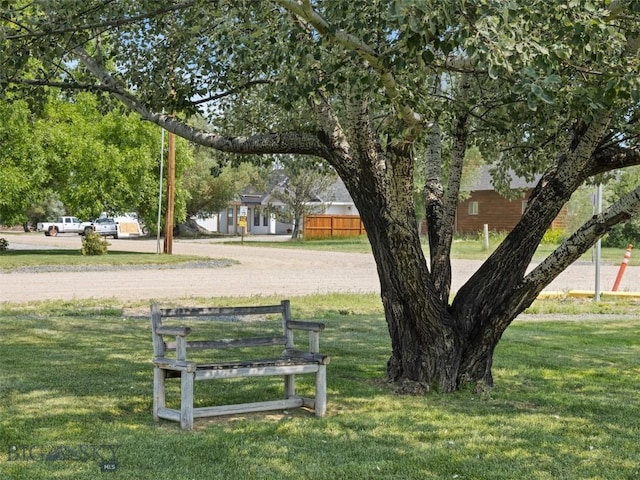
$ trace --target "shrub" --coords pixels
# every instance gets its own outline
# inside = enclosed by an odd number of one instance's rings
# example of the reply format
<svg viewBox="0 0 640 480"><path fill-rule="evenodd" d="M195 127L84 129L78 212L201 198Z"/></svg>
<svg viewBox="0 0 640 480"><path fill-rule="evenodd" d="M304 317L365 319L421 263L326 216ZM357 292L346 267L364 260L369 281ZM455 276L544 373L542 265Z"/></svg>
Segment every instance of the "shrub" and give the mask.
<svg viewBox="0 0 640 480"><path fill-rule="evenodd" d="M107 253L107 248L110 244L103 238L97 233L93 231L86 233L82 240L82 247L81 251L82 255L103 255Z"/></svg>
<svg viewBox="0 0 640 480"><path fill-rule="evenodd" d="M635 219L625 223L616 225L602 239L602 245L605 247L622 248L626 248L628 244L637 245L640 241L640 220Z"/></svg>
<svg viewBox="0 0 640 480"><path fill-rule="evenodd" d="M4 252L8 250L9 242L4 238L0 238L0 253Z"/></svg>
<svg viewBox="0 0 640 480"><path fill-rule="evenodd" d="M541 243L544 244L558 245L564 240L566 239L566 233L564 229L553 229L553 228L546 231L542 239Z"/></svg>

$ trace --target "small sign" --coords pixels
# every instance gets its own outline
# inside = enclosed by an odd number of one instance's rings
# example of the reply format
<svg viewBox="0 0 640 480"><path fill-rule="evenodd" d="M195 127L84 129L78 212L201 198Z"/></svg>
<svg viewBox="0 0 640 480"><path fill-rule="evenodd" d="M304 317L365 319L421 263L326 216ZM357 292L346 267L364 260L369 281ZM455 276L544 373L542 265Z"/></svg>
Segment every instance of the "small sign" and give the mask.
<svg viewBox="0 0 640 480"><path fill-rule="evenodd" d="M239 217L238 226L246 228L247 226L247 217L245 216L241 216Z"/></svg>
<svg viewBox="0 0 640 480"><path fill-rule="evenodd" d="M239 209L239 216L241 217L245 217L245 219L248 215L248 207L246 206L240 206Z"/></svg>
<svg viewBox="0 0 640 480"><path fill-rule="evenodd" d="M100 469L101 473L107 473L116 472L118 468L118 464L114 461L109 461L111 462L105 462L100 464Z"/></svg>

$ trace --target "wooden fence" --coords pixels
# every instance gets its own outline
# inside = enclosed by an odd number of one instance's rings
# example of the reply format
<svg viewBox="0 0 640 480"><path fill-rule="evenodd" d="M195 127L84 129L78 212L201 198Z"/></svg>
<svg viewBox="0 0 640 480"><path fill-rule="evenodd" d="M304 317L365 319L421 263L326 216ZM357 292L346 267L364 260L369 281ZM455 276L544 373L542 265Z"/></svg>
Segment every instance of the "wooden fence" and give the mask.
<svg viewBox="0 0 640 480"><path fill-rule="evenodd" d="M304 220L303 235L305 239L320 238L358 236L366 234L366 232L362 221L358 215L307 215Z"/></svg>

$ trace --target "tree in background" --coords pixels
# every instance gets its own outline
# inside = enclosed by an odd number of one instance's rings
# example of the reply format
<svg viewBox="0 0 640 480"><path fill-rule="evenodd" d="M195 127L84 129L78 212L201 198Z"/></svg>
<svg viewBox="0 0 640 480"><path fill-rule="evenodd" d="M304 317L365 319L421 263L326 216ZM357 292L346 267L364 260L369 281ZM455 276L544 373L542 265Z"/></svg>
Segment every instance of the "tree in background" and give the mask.
<svg viewBox="0 0 640 480"><path fill-rule="evenodd" d="M640 101L640 9L637 1L572 0L568 2L482 1L350 1L312 2L307 0L150 2L128 1L94 3L91 8L76 0L3 2L1 3L1 33L0 84L6 93L43 86L71 90L96 90L108 92L142 117L196 143L233 154L314 156L329 163L343 180L363 220L377 266L391 347L386 375L404 391L454 391L468 385L480 389L492 386L493 353L505 330L552 280L614 226L637 216L640 211L640 186L582 225L532 271L528 265L549 226L573 194L585 181L612 170L640 164L638 108ZM465 155L475 145L491 163L495 185L505 184L509 171L528 179L542 175L517 226L451 299L452 271L450 254ZM418 234L414 184L416 160L424 169L424 202L430 257L426 260ZM195 128L174 112L189 115L198 112L210 115L212 126L206 131ZM82 66L82 77L65 70L70 63ZM42 63L36 75L27 68L32 58Z"/></svg>
<svg viewBox="0 0 640 480"><path fill-rule="evenodd" d="M49 197L38 203L31 204L26 213L27 220L23 225L25 232L31 231L40 222L45 222L51 219L54 219L65 214L65 209L64 205L58 198L57 194L53 193Z"/></svg>
<svg viewBox="0 0 640 480"><path fill-rule="evenodd" d="M186 209L187 221L192 229L199 228L188 220L194 218L207 219L226 209L230 201L236 198L243 189L249 185L258 185L263 174L260 168L249 162L242 162L236 163L229 161L211 149L195 146L194 155L194 160L183 173L182 182L183 187L187 194Z"/></svg>
<svg viewBox="0 0 640 480"><path fill-rule="evenodd" d="M630 244L636 246L640 246L640 214L625 223L614 226L603 239L602 245L610 247L625 248ZM618 201L630 192L634 191L640 184L640 167L633 167L621 172L616 182L610 182L606 191L606 201L611 204Z"/></svg>
<svg viewBox="0 0 640 480"><path fill-rule="evenodd" d="M284 208L278 212L282 220L293 224L291 239L297 239L301 233L300 228L307 215L320 212L333 200L334 193L332 187L338 177L332 169L312 159L298 159L289 157L281 159L272 173L276 180L270 193L272 197L283 204Z"/></svg>
<svg viewBox="0 0 640 480"><path fill-rule="evenodd" d="M18 100L10 102L6 100L0 102L0 224L8 225L27 224L29 220L28 210L34 205L43 204L51 194L51 190L40 187L46 184L49 176L45 154L39 134L34 128L35 121L26 102Z"/></svg>
<svg viewBox="0 0 640 480"><path fill-rule="evenodd" d="M136 211L149 225L157 213L158 177L161 142L160 130L152 125L141 121L136 114L111 108L101 112L99 99L91 93L81 93L71 101L63 98L52 98L47 103L37 125L43 143L46 147L47 170L50 176L45 188L57 192L68 212L84 219L93 219L103 212L115 215ZM177 176L190 160L190 151L184 141L178 145L177 164ZM184 192L178 189L177 216L184 215Z"/></svg>
<svg viewBox="0 0 640 480"><path fill-rule="evenodd" d="M107 104L91 93L81 93L73 99L50 95L43 100L38 110L33 111L25 101L5 102L0 103L0 137L3 147L0 153L0 216L5 224L35 225L38 221L51 220L62 214L73 214L88 221L105 212L114 215L135 211L148 226L154 228L156 223L161 141L160 129L140 120L137 114L124 111L119 105ZM179 179L192 158L192 148L185 140L179 140L177 148L177 174ZM178 185L176 196L176 218L183 220L186 214L186 191Z"/></svg>

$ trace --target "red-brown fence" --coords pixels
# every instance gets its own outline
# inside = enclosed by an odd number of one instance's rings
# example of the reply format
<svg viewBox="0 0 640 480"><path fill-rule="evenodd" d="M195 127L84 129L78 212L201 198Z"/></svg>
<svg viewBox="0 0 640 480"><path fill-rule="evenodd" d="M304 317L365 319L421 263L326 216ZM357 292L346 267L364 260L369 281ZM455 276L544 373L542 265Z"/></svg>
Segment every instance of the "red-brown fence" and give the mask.
<svg viewBox="0 0 640 480"><path fill-rule="evenodd" d="M306 239L316 238L341 237L355 236L364 235L366 232L362 221L358 215L307 215L304 220L303 237Z"/></svg>

